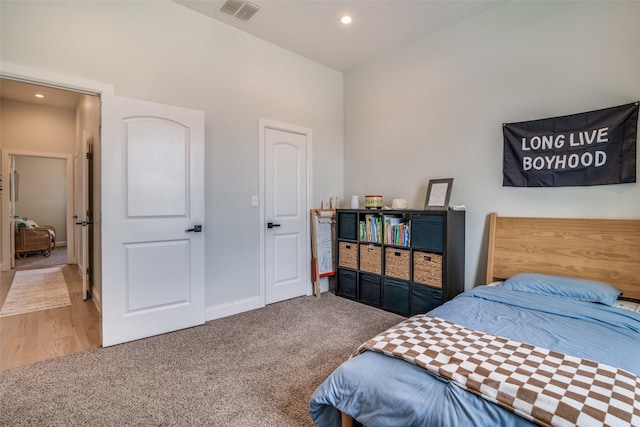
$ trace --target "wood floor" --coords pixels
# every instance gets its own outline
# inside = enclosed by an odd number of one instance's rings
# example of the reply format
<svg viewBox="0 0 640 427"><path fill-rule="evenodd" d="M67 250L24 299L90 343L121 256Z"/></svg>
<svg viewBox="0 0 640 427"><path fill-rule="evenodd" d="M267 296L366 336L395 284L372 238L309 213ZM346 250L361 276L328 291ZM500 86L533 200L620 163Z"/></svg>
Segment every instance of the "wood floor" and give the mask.
<svg viewBox="0 0 640 427"><path fill-rule="evenodd" d="M0 318L0 371L100 346L100 315L92 299L82 301L82 282L75 265L67 265L62 269L68 287L72 305L65 307ZM5 302L15 271L0 273L0 306Z"/></svg>

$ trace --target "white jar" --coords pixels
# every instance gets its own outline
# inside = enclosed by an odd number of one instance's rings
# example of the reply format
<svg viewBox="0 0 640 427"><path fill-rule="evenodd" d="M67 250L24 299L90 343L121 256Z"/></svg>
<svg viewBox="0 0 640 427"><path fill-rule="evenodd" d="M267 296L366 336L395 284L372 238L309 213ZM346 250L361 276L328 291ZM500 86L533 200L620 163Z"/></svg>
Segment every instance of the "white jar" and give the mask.
<svg viewBox="0 0 640 427"><path fill-rule="evenodd" d="M353 195L351 199L351 208L354 209L358 209L359 207L359 202L358 197L357 195Z"/></svg>

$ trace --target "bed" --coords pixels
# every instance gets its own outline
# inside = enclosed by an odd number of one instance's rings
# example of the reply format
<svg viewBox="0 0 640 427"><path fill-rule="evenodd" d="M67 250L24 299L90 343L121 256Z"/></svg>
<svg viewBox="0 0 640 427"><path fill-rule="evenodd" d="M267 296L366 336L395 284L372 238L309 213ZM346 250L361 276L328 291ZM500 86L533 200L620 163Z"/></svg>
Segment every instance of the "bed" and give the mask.
<svg viewBox="0 0 640 427"><path fill-rule="evenodd" d="M414 316L362 345L320 385L311 397L310 414L317 426L451 426L599 425L638 425L640 418L640 292L640 220L570 219L501 217L492 212L489 217L489 232L486 285L476 287L424 315ZM577 366L577 383L564 384L549 397L546 392L531 396L529 386L510 381L525 368L529 377L522 382L534 381L547 366L528 368L532 359L554 360L551 387L557 387L555 375L570 366ZM605 405L600 400L608 393L602 384L614 378L629 382L629 389ZM457 339L455 353L433 337L451 329ZM531 349L531 356L505 356L503 349ZM578 376L593 367L594 372L602 373L606 378L586 379ZM475 357L479 338L489 341ZM469 362L478 358L483 362L469 367ZM590 396L576 403L581 393ZM424 340L416 346L417 338Z"/></svg>

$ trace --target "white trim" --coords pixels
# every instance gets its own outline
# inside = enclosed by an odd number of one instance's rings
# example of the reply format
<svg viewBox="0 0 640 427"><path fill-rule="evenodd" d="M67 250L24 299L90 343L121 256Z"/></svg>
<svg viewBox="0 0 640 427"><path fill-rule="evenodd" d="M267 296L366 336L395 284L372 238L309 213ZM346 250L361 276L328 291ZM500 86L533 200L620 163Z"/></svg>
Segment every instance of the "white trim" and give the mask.
<svg viewBox="0 0 640 427"><path fill-rule="evenodd" d="M4 77L25 82L56 87L62 89L94 94L114 94L114 89L113 85L84 79L72 76L65 75L25 66L6 62L0 62L0 77Z"/></svg>
<svg viewBox="0 0 640 427"><path fill-rule="evenodd" d="M101 298L100 293L96 292L91 292L91 288L90 291L90 298L97 310L100 316L100 319L102 319L101 314L102 316L101 305ZM86 273L85 272L82 267L78 264L76 264L76 269L79 276L82 277L82 275ZM100 328L100 333L102 333L101 329Z"/></svg>
<svg viewBox="0 0 640 427"><path fill-rule="evenodd" d="M102 308L101 299L101 293L93 292L93 290L90 294L91 296L91 300L93 301L96 308L100 316L100 319L102 319L102 313L101 306ZM102 330L100 328L100 334L102 334ZM102 338L99 339L102 341Z"/></svg>
<svg viewBox="0 0 640 427"><path fill-rule="evenodd" d="M205 308L205 321L209 321L260 308L265 307L264 299L259 296L249 298L232 302L212 306Z"/></svg>
<svg viewBox="0 0 640 427"><path fill-rule="evenodd" d="M89 286L89 295L91 295L91 301L93 301L93 305L95 305L99 315L100 315L100 323L102 323L102 292L93 292L93 286ZM100 342L102 342L102 328L100 328ZM83 272L79 272L81 275L85 273ZM95 279L94 281L94 286L95 284Z"/></svg>
<svg viewBox="0 0 640 427"><path fill-rule="evenodd" d="M264 119L260 118L258 122L258 141L259 145L258 174L258 222L256 225L259 232L258 252L259 270L258 268L259 297L263 307L266 305L266 294L265 290L266 284L265 271L266 273L265 250L265 232L264 227L265 221L264 206L265 202L264 191L264 177L265 169L264 165L265 153L264 144L265 140L264 136L266 124Z"/></svg>
<svg viewBox="0 0 640 427"><path fill-rule="evenodd" d="M262 306L266 306L266 261L265 242L266 238L265 215L265 188L264 190L265 181L264 177L265 171L265 151L264 146L265 140L264 136L266 128L294 133L298 133L306 137L306 149L307 157L306 162L307 178L306 176L307 186L306 192L307 198L307 216L312 206L313 197L312 192L313 185L312 180L313 175L312 170L312 129L283 123L262 118L259 118L259 163L258 167L259 189L259 208L258 219L259 241L259 288L260 292L259 297L262 302ZM307 295L312 295L313 291L313 286L310 268L306 270L307 284ZM307 265L311 266L311 245L307 243L306 248L308 262ZM310 236L310 221L306 220L306 230L307 242L309 242Z"/></svg>
<svg viewBox="0 0 640 427"><path fill-rule="evenodd" d="M73 211L73 195L73 156L68 154L6 149L2 149L2 174L7 176L9 169L9 158L13 156L60 159L65 160L66 178L65 176L66 196L66 210L65 214L67 231L66 241L71 243L67 247L67 262L71 264L76 262L74 251L73 239L68 236L74 232ZM10 232L9 191L2 193L2 202L3 210L0 222L1 229ZM2 239L2 265L7 267L7 272L10 268L11 263L10 254L10 240L8 234L6 238Z"/></svg>

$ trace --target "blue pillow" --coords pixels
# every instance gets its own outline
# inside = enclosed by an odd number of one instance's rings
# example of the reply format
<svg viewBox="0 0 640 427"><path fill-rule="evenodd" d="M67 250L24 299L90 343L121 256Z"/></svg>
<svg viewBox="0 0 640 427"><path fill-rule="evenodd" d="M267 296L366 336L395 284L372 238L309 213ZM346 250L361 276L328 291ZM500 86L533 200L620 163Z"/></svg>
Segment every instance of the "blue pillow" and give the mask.
<svg viewBox="0 0 640 427"><path fill-rule="evenodd" d="M539 294L555 296L589 302L596 302L611 306L614 305L618 297L622 292L607 283L596 281L563 276L559 276L531 273L520 273L512 276L504 282L502 286L507 289Z"/></svg>

